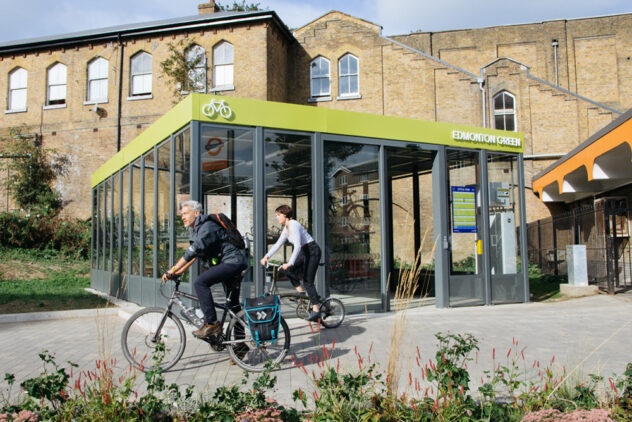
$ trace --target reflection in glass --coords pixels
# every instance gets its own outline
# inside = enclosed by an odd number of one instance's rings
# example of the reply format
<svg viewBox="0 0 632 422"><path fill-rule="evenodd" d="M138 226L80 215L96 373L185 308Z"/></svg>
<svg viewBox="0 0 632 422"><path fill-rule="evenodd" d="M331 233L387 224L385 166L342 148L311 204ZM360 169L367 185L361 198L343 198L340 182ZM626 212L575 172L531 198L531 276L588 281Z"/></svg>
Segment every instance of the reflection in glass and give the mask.
<svg viewBox="0 0 632 422"><path fill-rule="evenodd" d="M169 258L170 242L169 220L170 202L170 169L171 147L171 142L167 141L161 145L158 149L157 165L158 189L157 197L158 215L157 225L158 229L158 242L157 246L158 252L158 277L161 272L170 268Z"/></svg>
<svg viewBox="0 0 632 422"><path fill-rule="evenodd" d="M393 265L390 273L389 290L394 293L402 277L410 271L416 262L419 253L418 265L422 267L417 282L419 286L414 295L418 297L424 297L434 294L434 252L435 248L432 191L432 168L436 152L423 150L417 146L409 145L405 148L387 148L387 159L391 198L392 237L391 241L392 247Z"/></svg>
<svg viewBox="0 0 632 422"><path fill-rule="evenodd" d="M155 212L154 199L154 190L155 164L154 153L153 151L144 156L144 193L145 197L144 202L144 221L143 228L144 234L143 238L144 246L144 258L143 275L146 277L154 277L153 265L154 247Z"/></svg>
<svg viewBox="0 0 632 422"><path fill-rule="evenodd" d="M274 210L279 206L285 204L291 206L294 211L294 218L303 225L309 233L312 233L312 209L311 136L307 135L272 132L266 131L264 135L265 143L265 180L267 217L266 236L266 250L270 249L271 245L275 243L280 234L281 227L276 221ZM287 262L292 254L292 245L287 242L273 258L278 261Z"/></svg>
<svg viewBox="0 0 632 422"><path fill-rule="evenodd" d="M201 144L202 202L206 213L214 213L221 212L230 217L242 234L252 233L253 221L253 167L252 144L254 134L253 130L217 128L206 126L202 128Z"/></svg>
<svg viewBox="0 0 632 422"><path fill-rule="evenodd" d="M449 188L448 196L449 202L451 241L449 293L451 306L484 304L484 289L482 277L472 277L480 273L482 266L482 244L478 244L481 234L479 167L478 152L453 150L448 150L447 157ZM460 275L468 275L468 277L455 277Z"/></svg>
<svg viewBox="0 0 632 422"><path fill-rule="evenodd" d="M127 166L121 173L123 179L122 190L123 194L121 203L122 217L121 219L122 233L121 275L127 274L129 270L128 271L129 258L128 258L130 242L128 228L129 230L129 217L130 211L129 202L130 182L129 178L130 174L129 168ZM126 280L123 276L121 280Z"/></svg>
<svg viewBox="0 0 632 422"><path fill-rule="evenodd" d="M132 208L130 224L132 225L132 237L130 241L132 251L131 274L134 275L140 275L140 263L141 225L141 197L142 193L141 178L141 167L140 158L132 164Z"/></svg>
<svg viewBox="0 0 632 422"><path fill-rule="evenodd" d="M111 226L111 178L105 181L103 187L104 191L102 209L104 216L103 248L104 252L104 266L103 268L106 272L111 270L110 264L111 244L110 245L111 238L110 232Z"/></svg>
<svg viewBox="0 0 632 422"><path fill-rule="evenodd" d="M92 249L91 253L92 261L92 269L97 269L99 261L99 246L98 242L99 238L97 232L98 234L99 227L98 196L99 188L97 187L92 189L92 203L93 201L92 210Z"/></svg>
<svg viewBox="0 0 632 422"><path fill-rule="evenodd" d="M120 205L120 184L119 173L115 173L112 177L112 182L113 190L112 188L113 202L113 219L112 226L113 224L112 237L112 271L118 274L119 268L119 252L120 250L119 245Z"/></svg>
<svg viewBox="0 0 632 422"><path fill-rule="evenodd" d="M179 209L179 204L190 199L190 129L186 130L174 137L175 157L175 182L174 186L175 192L175 198L173 206L177 213ZM183 254L188 245L189 233L189 229L184 226L180 217L176 214L175 223L175 237L176 241L175 250L175 259L179 259ZM182 281L186 282L189 281L189 270L182 276Z"/></svg>
<svg viewBox="0 0 632 422"><path fill-rule="evenodd" d="M379 203L378 155L379 147L371 145L349 144L334 142L325 142L325 193L328 203L326 231L327 282L332 294L353 297L354 303L372 309L381 309L381 286L380 277L381 255L381 240L380 231L381 219Z"/></svg>

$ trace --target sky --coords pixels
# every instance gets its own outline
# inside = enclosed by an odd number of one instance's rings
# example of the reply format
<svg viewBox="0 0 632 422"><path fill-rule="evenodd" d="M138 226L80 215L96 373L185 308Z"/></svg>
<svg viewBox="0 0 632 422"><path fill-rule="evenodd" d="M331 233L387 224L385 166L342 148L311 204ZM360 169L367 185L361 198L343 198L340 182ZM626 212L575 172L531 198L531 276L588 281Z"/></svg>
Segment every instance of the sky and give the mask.
<svg viewBox="0 0 632 422"><path fill-rule="evenodd" d="M421 31L428 32L505 25L618 14L632 12L632 1L626 0L404 0L247 0L247 3L259 3L260 7L275 11L289 28L298 28L332 10L337 10L382 25L384 35L395 35ZM62 34L111 26L196 15L198 4L204 0L26 0L17 1L0 0L0 43L17 40ZM216 0L221 4L230 5L234 0Z"/></svg>

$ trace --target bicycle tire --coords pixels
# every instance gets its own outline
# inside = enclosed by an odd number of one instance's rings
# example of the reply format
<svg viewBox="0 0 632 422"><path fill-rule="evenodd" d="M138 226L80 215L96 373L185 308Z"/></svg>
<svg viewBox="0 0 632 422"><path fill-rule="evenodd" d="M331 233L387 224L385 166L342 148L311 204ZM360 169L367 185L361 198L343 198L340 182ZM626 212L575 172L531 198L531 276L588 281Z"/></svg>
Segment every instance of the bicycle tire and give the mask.
<svg viewBox="0 0 632 422"><path fill-rule="evenodd" d="M344 320L346 313L344 305L341 300L333 297L325 298L320 307L322 315L321 320L320 319L322 325L327 328L335 328L341 325Z"/></svg>
<svg viewBox="0 0 632 422"><path fill-rule="evenodd" d="M258 346L251 336L246 320L245 310L243 310L238 313L236 318L231 318L227 332L227 341L233 341L240 340L236 335L237 323L244 329L244 333L245 341L240 344L247 344L249 349L244 355L236 353L235 348L238 345L228 344L228 350L232 360L241 368L249 372L260 372L264 370L266 363L271 362L276 365L281 363L287 354L289 350L291 340L290 331L285 320L281 317L280 323L281 327L278 339L274 343L266 342L260 342Z"/></svg>
<svg viewBox="0 0 632 422"><path fill-rule="evenodd" d="M126 360L136 368L144 372L154 369L152 357L157 346L152 337L167 312L164 308L151 307L143 309L133 314L124 325L121 336L121 347ZM183 355L186 344L186 334L182 322L169 310L166 316L167 320L162 324L161 332L166 334L159 337L165 344L165 356L159 367L166 371L175 365ZM172 340L168 334L172 332L176 333Z"/></svg>

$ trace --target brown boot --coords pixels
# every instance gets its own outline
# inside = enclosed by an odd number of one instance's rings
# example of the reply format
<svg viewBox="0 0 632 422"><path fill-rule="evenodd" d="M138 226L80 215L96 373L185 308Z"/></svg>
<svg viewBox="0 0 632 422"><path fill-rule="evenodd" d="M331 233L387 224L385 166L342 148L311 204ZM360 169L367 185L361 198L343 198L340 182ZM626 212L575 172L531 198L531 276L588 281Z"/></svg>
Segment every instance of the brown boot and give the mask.
<svg viewBox="0 0 632 422"><path fill-rule="evenodd" d="M206 323L199 329L192 332L195 337L203 339L211 336L216 335L221 333L222 329L219 322L217 322L213 324Z"/></svg>

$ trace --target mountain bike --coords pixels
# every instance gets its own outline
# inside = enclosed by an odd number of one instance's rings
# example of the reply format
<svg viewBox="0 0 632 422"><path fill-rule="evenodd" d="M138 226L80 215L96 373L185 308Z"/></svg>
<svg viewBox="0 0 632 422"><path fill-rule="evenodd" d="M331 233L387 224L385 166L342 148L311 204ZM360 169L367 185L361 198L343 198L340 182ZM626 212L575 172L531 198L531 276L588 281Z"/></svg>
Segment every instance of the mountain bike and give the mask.
<svg viewBox="0 0 632 422"><path fill-rule="evenodd" d="M312 304L306 292L299 292L293 289L291 292L279 292L277 284L280 273L282 270L279 264L268 263L266 267L266 274L271 276L271 281L267 290L264 294L269 295L274 294L278 296L282 306L289 307L294 309L298 318L307 319L312 308ZM344 305L340 299L333 297L327 297L319 302L322 317L320 321L323 326L327 328L335 328L341 325L346 314Z"/></svg>
<svg viewBox="0 0 632 422"><path fill-rule="evenodd" d="M121 336L121 344L124 356L132 365L144 372L153 369L152 355L160 344L164 344L164 357L159 366L165 371L175 365L183 355L186 344L186 334L181 319L174 313L174 308L180 308L180 315L193 326L200 328L204 322L196 313L194 308L189 308L182 302L181 297L196 301L197 297L179 290L181 281L179 275L171 280L175 284L165 308L151 307L143 309L133 314L124 325ZM243 369L250 372L261 372L267 362L280 363L288 353L290 345L290 331L285 320L281 318L278 338L273 342L258 342L252 339L244 309L231 309L230 302L232 291L227 292L225 304L215 303L215 308L222 311L221 326L226 326L221 334L200 340L207 342L215 352L227 349L233 362ZM246 270L236 277L233 282L240 283ZM168 283L162 283L161 292L166 299L163 289Z"/></svg>

